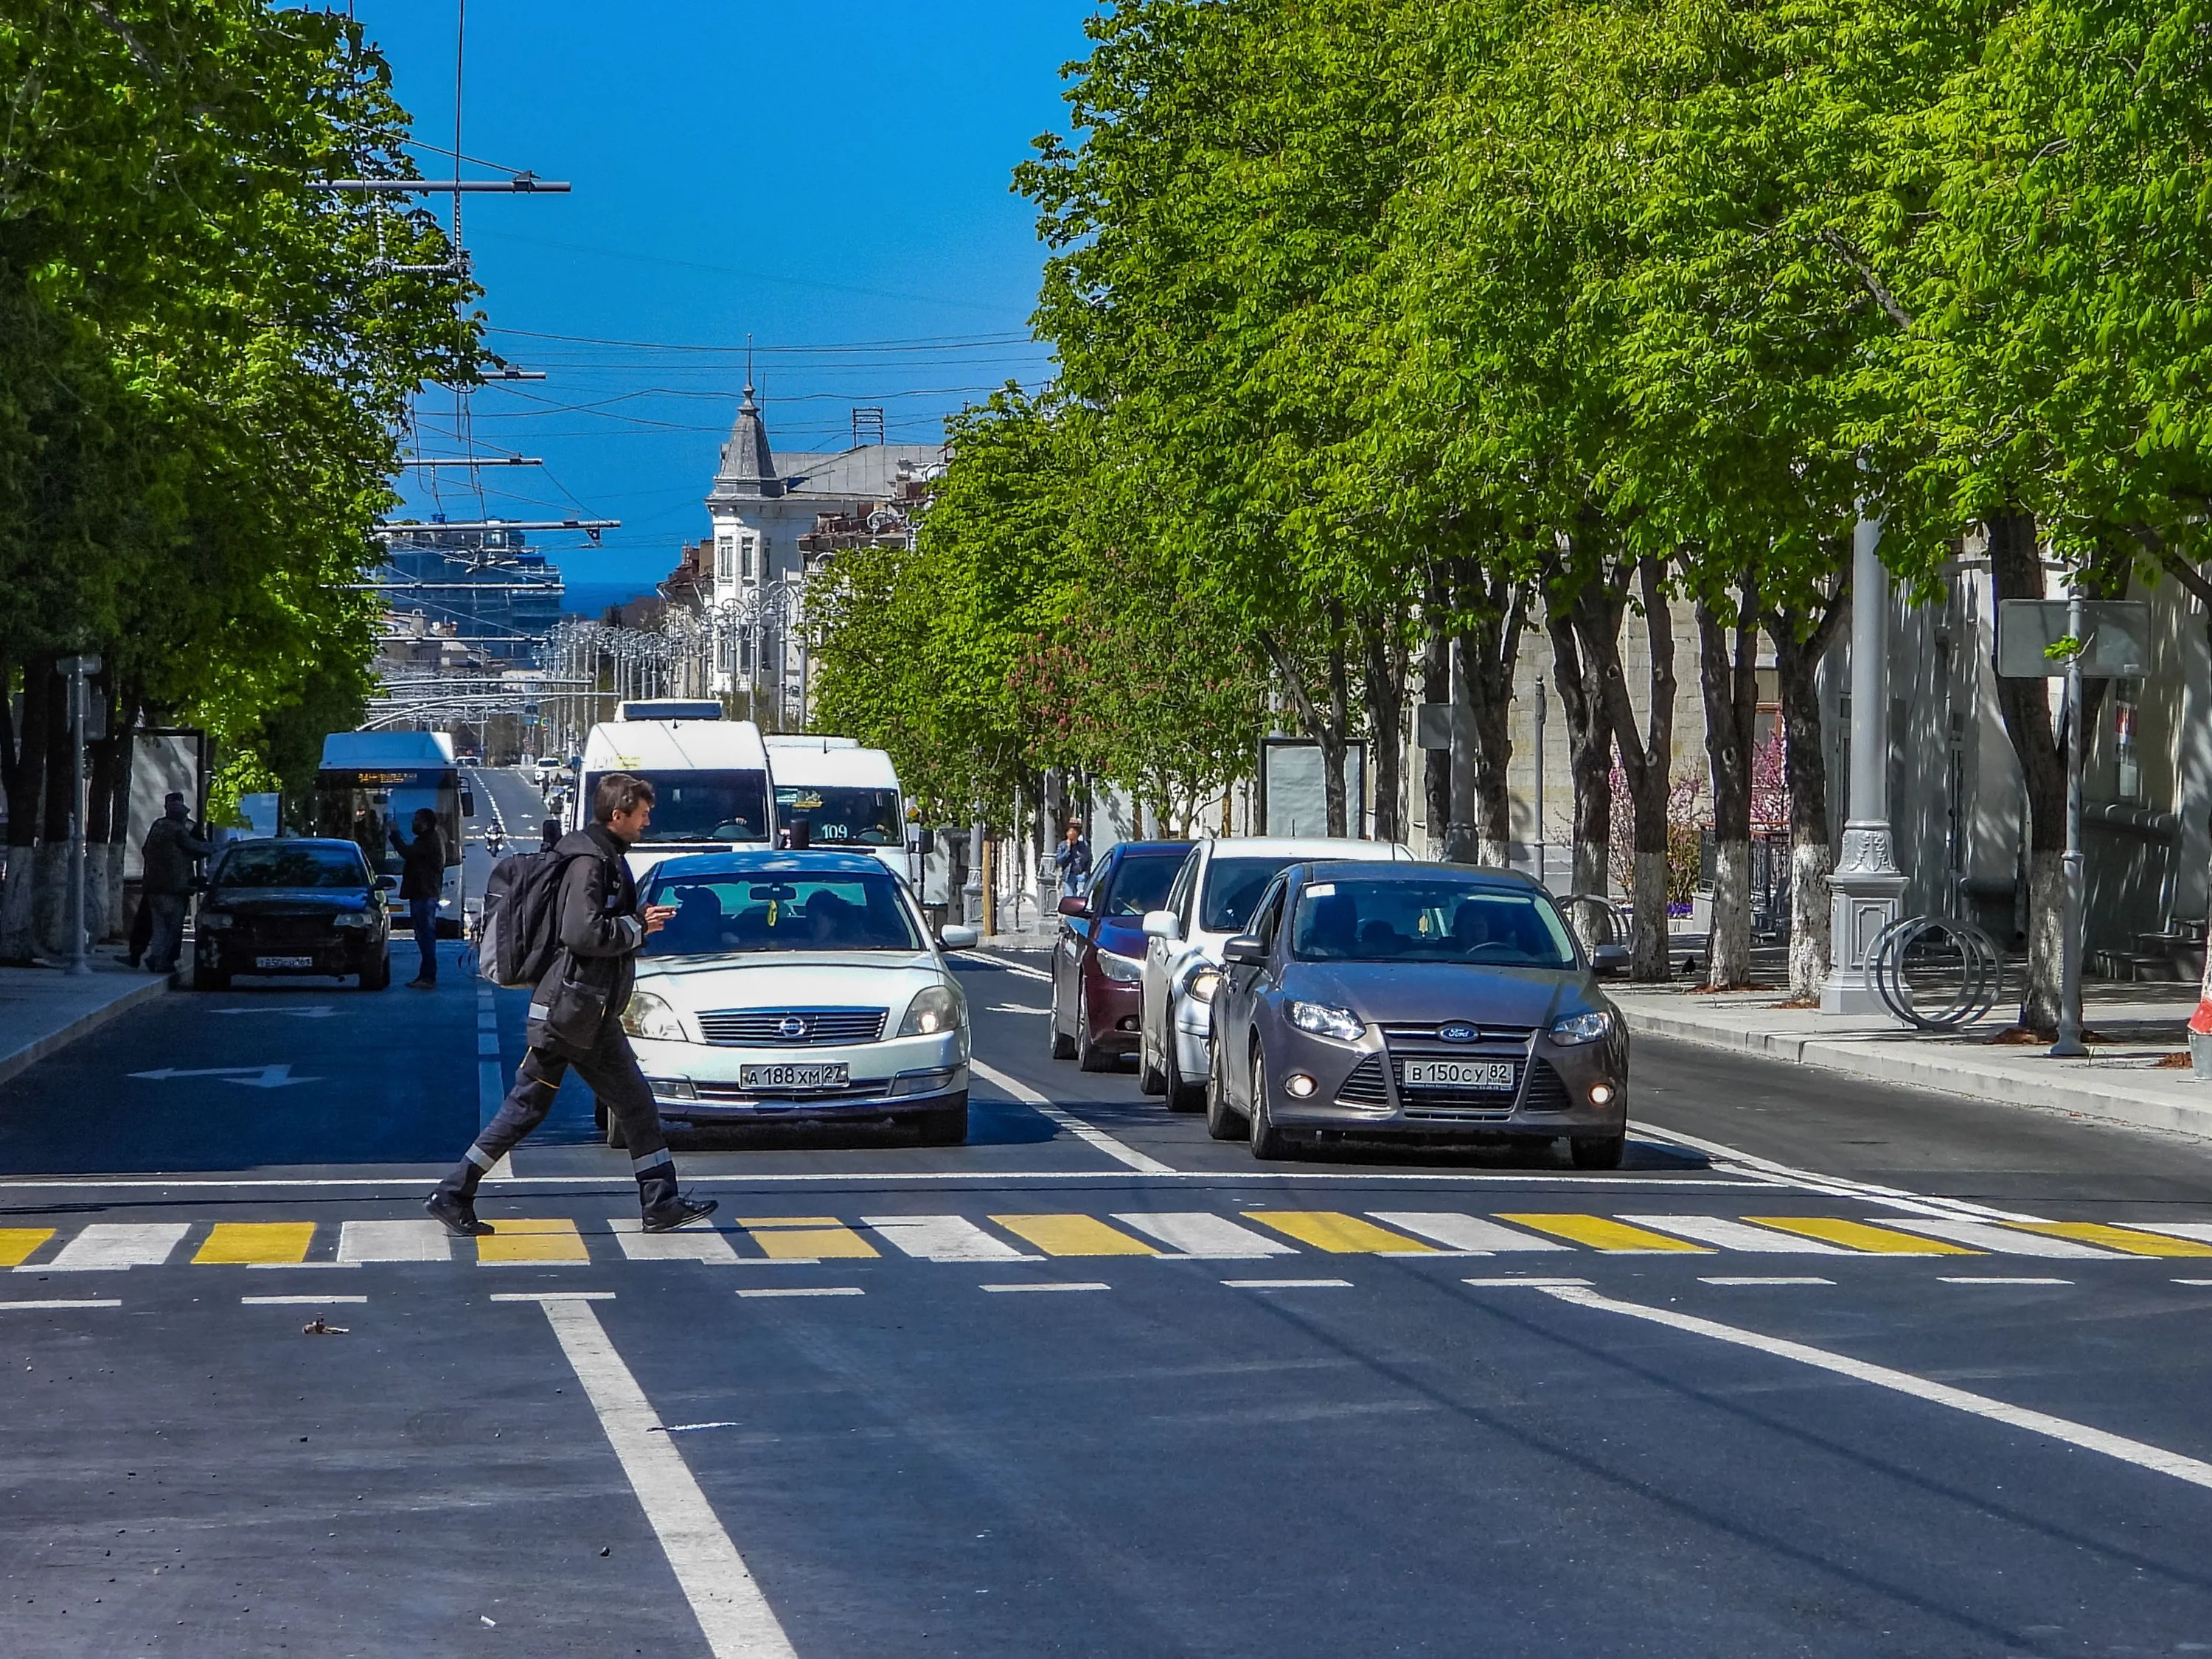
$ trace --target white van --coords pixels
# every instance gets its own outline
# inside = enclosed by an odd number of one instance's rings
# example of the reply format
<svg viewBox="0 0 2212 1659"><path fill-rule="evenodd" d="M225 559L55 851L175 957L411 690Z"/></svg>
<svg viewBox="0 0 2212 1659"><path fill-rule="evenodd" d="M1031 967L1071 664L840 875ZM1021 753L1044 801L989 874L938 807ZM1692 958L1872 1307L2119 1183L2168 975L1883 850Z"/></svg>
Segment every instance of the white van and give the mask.
<svg viewBox="0 0 2212 1659"><path fill-rule="evenodd" d="M905 799L893 763L884 750L861 748L849 738L775 733L766 738L778 824L795 833L803 822L811 848L866 854L903 877L919 891L921 874L908 823Z"/></svg>
<svg viewBox="0 0 2212 1659"><path fill-rule="evenodd" d="M773 848L776 827L766 750L757 726L750 721L653 720L602 723L592 726L585 744L578 787L563 815L571 831L590 822L591 805L599 778L612 771L640 776L654 786L655 799L649 831L628 854L632 873L641 878L665 857Z"/></svg>

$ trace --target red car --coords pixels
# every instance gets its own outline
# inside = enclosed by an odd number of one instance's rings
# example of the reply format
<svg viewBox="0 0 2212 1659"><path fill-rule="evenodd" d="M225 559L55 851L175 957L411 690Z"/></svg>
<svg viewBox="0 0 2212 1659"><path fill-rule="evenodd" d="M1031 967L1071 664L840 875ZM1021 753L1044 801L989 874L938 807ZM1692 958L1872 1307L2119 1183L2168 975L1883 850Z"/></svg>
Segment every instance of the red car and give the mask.
<svg viewBox="0 0 2212 1659"><path fill-rule="evenodd" d="M1050 1046L1054 1060L1076 1059L1084 1071L1103 1072L1139 1048L1141 1024L1141 968L1146 944L1140 923L1146 912L1158 908L1192 848L1186 841L1118 843L1097 863L1087 896L1063 898L1060 911L1066 919L1053 951Z"/></svg>

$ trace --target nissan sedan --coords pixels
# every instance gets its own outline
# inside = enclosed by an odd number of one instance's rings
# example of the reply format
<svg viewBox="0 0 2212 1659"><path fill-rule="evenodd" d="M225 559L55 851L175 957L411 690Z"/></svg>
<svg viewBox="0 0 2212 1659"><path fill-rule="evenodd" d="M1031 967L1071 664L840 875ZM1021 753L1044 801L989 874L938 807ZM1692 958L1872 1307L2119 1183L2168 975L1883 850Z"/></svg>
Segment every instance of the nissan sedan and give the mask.
<svg viewBox="0 0 2212 1659"><path fill-rule="evenodd" d="M1223 980L1213 1001L1206 1124L1215 1139L1246 1139L1255 1158L1287 1157L1295 1142L1395 1138L1481 1139L1536 1146L1566 1139L1577 1168L1617 1168L1626 1144L1629 1046L1621 1016L1598 988L1595 969L1541 888L1515 873L1449 866L1329 863L1291 866L1262 896L1248 930L1224 944Z"/></svg>

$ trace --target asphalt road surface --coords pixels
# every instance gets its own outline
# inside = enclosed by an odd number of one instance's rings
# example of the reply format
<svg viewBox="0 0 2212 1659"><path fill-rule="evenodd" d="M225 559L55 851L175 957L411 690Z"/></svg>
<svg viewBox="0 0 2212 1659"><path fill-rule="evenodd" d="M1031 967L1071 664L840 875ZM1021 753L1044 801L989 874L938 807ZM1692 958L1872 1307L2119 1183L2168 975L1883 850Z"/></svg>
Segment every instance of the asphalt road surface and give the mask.
<svg viewBox="0 0 2212 1659"><path fill-rule="evenodd" d="M2212 1296L2212 1148L1649 1042L1637 1046L1631 1158L1617 1175L1474 1155L1352 1153L1263 1167L1110 1076L1045 1059L1044 985L1031 960L973 957L964 966L981 1066L967 1148L929 1149L890 1131L780 1134L678 1145L686 1183L721 1200L714 1230L644 1239L623 1157L598 1144L580 1086L483 1197L492 1238L452 1243L421 1221L420 1194L472 1134L519 1054L522 994L484 993L449 945L436 992L269 982L158 1000L0 1088L0 1652L35 1656L580 1654L872 1656L2046 1655L2212 1653L2212 1425L2203 1409ZM483 775L513 834L536 797L511 774Z"/></svg>

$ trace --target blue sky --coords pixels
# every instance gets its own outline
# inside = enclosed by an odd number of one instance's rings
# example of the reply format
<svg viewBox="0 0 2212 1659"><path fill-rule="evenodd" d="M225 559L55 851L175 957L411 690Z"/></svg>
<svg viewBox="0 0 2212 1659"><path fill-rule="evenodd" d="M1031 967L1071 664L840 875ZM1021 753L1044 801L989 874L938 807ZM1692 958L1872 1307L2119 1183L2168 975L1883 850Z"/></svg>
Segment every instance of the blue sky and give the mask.
<svg viewBox="0 0 2212 1659"><path fill-rule="evenodd" d="M1036 385L1048 361L1026 335L1041 258L1030 204L1010 192L1010 172L1040 131L1065 127L1059 67L1083 53L1087 0L963 0L935 8L860 0L771 5L751 0L651 0L622 6L570 0L469 0L461 151L491 163L574 183L570 196L464 198L464 238L476 261L495 350L550 379L475 393L471 425L482 448L544 458L547 466L484 474L485 506L493 516L619 518L599 552L574 538L542 538L572 584L623 582L645 591L707 527L702 501L738 397L749 334L772 440L780 450L844 447L854 406L882 406L893 441L934 440L945 414L1012 378ZM426 144L453 145L455 0L355 0L358 15L392 61L398 93ZM451 395L432 390L419 408L422 454L459 453ZM434 476L451 517L478 515L465 472ZM435 508L428 487L409 485L411 508ZM423 174L446 177L446 158L422 152Z"/></svg>

